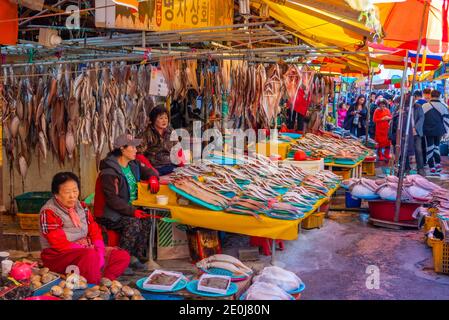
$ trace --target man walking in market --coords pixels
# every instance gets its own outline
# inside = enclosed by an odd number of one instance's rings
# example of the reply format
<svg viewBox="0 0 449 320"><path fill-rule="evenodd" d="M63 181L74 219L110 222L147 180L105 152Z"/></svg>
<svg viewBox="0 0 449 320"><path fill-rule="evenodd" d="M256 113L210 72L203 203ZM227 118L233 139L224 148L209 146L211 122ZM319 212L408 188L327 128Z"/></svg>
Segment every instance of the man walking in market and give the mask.
<svg viewBox="0 0 449 320"><path fill-rule="evenodd" d="M413 134L415 155L417 170L418 174L425 177L424 162L424 158L425 156L423 152L422 143L423 138L424 114L422 106L428 102L423 98L421 90L416 90L414 93L414 98L415 100L413 109L413 113L412 130Z"/></svg>
<svg viewBox="0 0 449 320"><path fill-rule="evenodd" d="M375 124L373 120L374 111L375 111L377 107L376 100L376 94L375 92L371 92L369 100L369 111L370 115L369 120L369 136L372 138L374 138L375 134Z"/></svg>
<svg viewBox="0 0 449 320"><path fill-rule="evenodd" d="M439 99L441 94L438 90L431 90L431 98L429 102L425 103L422 107L424 114L424 119L423 132L426 142L426 158L430 169L430 173L437 176L442 170L440 153L439 148L441 138L445 135L449 133L449 113L447 105Z"/></svg>

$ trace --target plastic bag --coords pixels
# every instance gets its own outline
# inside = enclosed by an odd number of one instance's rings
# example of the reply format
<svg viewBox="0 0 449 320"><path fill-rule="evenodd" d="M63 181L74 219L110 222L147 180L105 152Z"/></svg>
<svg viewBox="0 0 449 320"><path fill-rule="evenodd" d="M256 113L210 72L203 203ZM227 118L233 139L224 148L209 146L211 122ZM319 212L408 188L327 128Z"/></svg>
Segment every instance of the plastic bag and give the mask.
<svg viewBox="0 0 449 320"><path fill-rule="evenodd" d="M274 284L286 291L290 291L298 289L302 283L301 279L294 273L278 267L275 266L265 267L259 275L254 278L253 283L262 282Z"/></svg>
<svg viewBox="0 0 449 320"><path fill-rule="evenodd" d="M250 288L248 289L245 300L291 300L291 296L285 292L285 291L274 284L270 283L261 282L257 282L252 284Z"/></svg>
<svg viewBox="0 0 449 320"><path fill-rule="evenodd" d="M367 197L374 196L377 194L365 186L359 184L353 187L351 193L354 197L361 198Z"/></svg>

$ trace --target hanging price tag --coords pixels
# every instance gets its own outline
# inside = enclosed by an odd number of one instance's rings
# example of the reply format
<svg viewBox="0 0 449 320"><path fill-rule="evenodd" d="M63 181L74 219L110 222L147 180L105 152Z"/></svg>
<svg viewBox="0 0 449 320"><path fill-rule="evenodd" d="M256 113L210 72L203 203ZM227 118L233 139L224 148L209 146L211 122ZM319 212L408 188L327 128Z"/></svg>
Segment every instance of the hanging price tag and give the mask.
<svg viewBox="0 0 449 320"><path fill-rule="evenodd" d="M150 95L161 96L167 96L168 94L168 89L166 81L160 69L153 67L152 66L151 71L150 88L149 93Z"/></svg>

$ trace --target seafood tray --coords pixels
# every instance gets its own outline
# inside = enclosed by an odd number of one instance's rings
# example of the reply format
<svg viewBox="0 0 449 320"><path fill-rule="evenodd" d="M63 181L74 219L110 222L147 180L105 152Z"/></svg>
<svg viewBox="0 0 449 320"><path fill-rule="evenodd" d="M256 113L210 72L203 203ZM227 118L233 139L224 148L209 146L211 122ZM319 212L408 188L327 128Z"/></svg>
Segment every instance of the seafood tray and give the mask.
<svg viewBox="0 0 449 320"><path fill-rule="evenodd" d="M198 284L198 290L206 292L221 294L225 295L229 289L229 288L231 284L231 278L228 276L221 276L217 275L203 274L200 278Z"/></svg>
<svg viewBox="0 0 449 320"><path fill-rule="evenodd" d="M43 294L49 291L51 287L58 284L61 280L60 275L54 272L50 271L46 273L50 275L54 278L54 279L49 282L46 283L39 287L35 288L33 288L33 296L38 296ZM38 272L39 272L39 269L37 268L33 268L33 273Z"/></svg>
<svg viewBox="0 0 449 320"><path fill-rule="evenodd" d="M183 191L175 187L174 185L170 184L169 183L169 188L173 191L185 198L197 204L207 208L214 211L222 211L223 209L222 207L216 206L208 203L190 195Z"/></svg>
<svg viewBox="0 0 449 320"><path fill-rule="evenodd" d="M140 279L136 282L136 285L139 289L152 292L162 293L175 292L184 289L187 285L188 284L188 280L186 279L181 279L172 290L164 290L145 288L144 285L145 281L149 278L145 277Z"/></svg>
<svg viewBox="0 0 449 320"><path fill-rule="evenodd" d="M174 272L159 270L155 270L146 280L143 284L143 289L150 289L166 291L172 291L181 280L185 278L182 273Z"/></svg>
<svg viewBox="0 0 449 320"><path fill-rule="evenodd" d="M192 293L200 296L211 297L219 297L230 296L236 294L238 291L238 287L235 283L231 283L229 287L229 288L225 294L213 293L209 292L205 292L198 289L198 285L199 281L195 280L190 282L189 283L186 288L188 291Z"/></svg>
<svg viewBox="0 0 449 320"><path fill-rule="evenodd" d="M245 275L238 275L228 270L220 268L214 268L216 267L212 268L204 269L206 268L201 268L199 269L205 273L212 275L226 276L231 277L231 281L234 282L242 281L243 280L247 279L247 276Z"/></svg>

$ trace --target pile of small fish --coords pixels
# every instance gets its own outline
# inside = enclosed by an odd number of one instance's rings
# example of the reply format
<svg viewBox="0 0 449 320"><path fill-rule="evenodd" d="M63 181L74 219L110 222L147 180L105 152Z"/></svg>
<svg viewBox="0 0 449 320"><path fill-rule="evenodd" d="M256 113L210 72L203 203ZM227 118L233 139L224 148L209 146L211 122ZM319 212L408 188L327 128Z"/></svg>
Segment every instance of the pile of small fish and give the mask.
<svg viewBox="0 0 449 320"><path fill-rule="evenodd" d="M3 87L0 98L4 100L2 119L5 136L6 154L11 163L17 163L21 176L25 178L33 153L37 153L39 164L41 160L45 162L50 151L62 166L69 159L73 159L79 145L91 146L98 163L105 146L112 150L114 138L123 133L129 133L139 136L145 131L149 123L148 114L154 104L153 97L149 95L150 75L150 66L140 65L139 67L122 62L110 64L91 64L80 70L75 70L71 64L61 64L56 67L33 66L24 70L27 77L15 75L13 70L4 68Z"/></svg>
<svg viewBox="0 0 449 320"><path fill-rule="evenodd" d="M339 138L329 134L318 135L310 133L306 133L302 138L297 140L292 146L292 151L298 151L311 152L311 156L317 158L324 158L331 157L335 159L348 159L355 160L367 153L370 157L372 155L372 151L366 147L356 139L344 138L346 139Z"/></svg>
<svg viewBox="0 0 449 320"><path fill-rule="evenodd" d="M178 189L209 204L215 205L230 213L249 215L259 220L261 214L271 217L288 220L301 218L304 214L312 209L316 202L322 198L327 197L331 189L335 188L340 182L341 178L329 171L322 171L312 176L300 168L284 163L278 166L266 157L259 154L257 158L245 157L243 164L232 166L219 165L206 161L175 169L171 182Z"/></svg>

